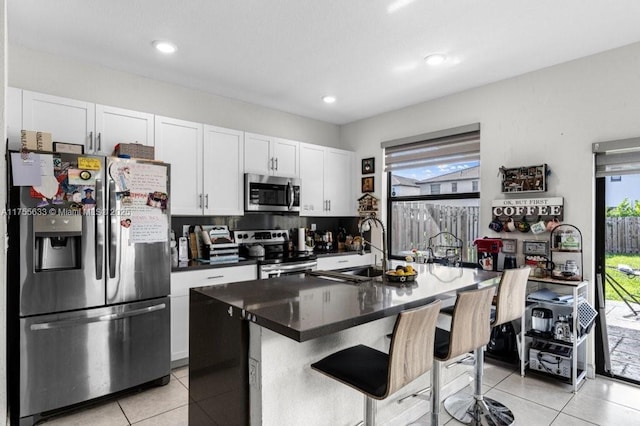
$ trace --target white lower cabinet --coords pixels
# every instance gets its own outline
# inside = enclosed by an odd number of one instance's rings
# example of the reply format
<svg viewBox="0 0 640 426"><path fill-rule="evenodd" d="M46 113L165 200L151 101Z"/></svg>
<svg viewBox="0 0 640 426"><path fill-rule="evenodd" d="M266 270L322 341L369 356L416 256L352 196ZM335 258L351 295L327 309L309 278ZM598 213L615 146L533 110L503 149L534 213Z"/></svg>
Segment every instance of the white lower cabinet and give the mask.
<svg viewBox="0 0 640 426"><path fill-rule="evenodd" d="M244 265L191 271L173 272L171 276L171 362L185 361L189 355L189 292L190 288L231 283L257 279L257 265Z"/></svg>
<svg viewBox="0 0 640 426"><path fill-rule="evenodd" d="M373 265L373 256L370 252L363 255L358 254L348 255L318 257L318 261L317 270L333 270L353 267Z"/></svg>

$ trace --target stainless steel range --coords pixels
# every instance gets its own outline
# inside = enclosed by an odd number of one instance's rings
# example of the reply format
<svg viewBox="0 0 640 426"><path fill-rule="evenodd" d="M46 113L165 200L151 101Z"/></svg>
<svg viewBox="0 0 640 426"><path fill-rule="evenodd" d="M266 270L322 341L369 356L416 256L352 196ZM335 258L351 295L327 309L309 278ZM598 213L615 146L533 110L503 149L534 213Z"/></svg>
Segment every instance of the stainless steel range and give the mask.
<svg viewBox="0 0 640 426"><path fill-rule="evenodd" d="M311 252L299 252L291 250L289 234L288 230L245 230L241 231L234 231L234 240L239 244L240 254L243 257L258 259L258 279L264 279L286 275L300 274L308 271L317 269L317 256Z"/></svg>

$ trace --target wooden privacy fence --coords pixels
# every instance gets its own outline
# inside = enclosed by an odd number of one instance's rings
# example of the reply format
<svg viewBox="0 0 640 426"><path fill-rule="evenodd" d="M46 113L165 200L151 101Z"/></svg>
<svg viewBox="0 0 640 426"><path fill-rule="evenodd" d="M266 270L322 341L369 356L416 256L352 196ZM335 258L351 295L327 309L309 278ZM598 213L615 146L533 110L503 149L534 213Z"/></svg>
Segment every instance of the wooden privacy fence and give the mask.
<svg viewBox="0 0 640 426"><path fill-rule="evenodd" d="M623 253L640 253L640 217L607 217L605 223L605 249L606 253L618 254Z"/></svg>
<svg viewBox="0 0 640 426"><path fill-rule="evenodd" d="M466 250L478 236L479 206L450 206L434 204L428 204L423 201L408 201L406 202L394 202L392 208L392 229L393 237L391 243L391 254L398 254L414 249L423 251L427 248L429 238L441 232L450 232L463 241L462 257L465 261L467 256Z"/></svg>

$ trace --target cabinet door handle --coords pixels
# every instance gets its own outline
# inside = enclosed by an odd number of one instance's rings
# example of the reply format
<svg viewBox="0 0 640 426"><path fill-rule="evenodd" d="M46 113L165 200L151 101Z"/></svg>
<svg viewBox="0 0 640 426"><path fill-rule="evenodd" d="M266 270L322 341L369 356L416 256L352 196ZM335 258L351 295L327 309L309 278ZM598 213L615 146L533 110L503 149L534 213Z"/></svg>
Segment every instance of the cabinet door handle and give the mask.
<svg viewBox="0 0 640 426"><path fill-rule="evenodd" d="M199 208L202 208L203 206L203 194L201 194L203 193L199 194Z"/></svg>
<svg viewBox="0 0 640 426"><path fill-rule="evenodd" d="M89 151L93 151L93 132L92 130L89 134Z"/></svg>
<svg viewBox="0 0 640 426"><path fill-rule="evenodd" d="M101 133L100 131L97 135L97 146L96 150L98 151L101 151Z"/></svg>
<svg viewBox="0 0 640 426"><path fill-rule="evenodd" d="M208 206L208 194L206 194L205 197L205 209L206 209L210 208Z"/></svg>
<svg viewBox="0 0 640 426"><path fill-rule="evenodd" d="M328 200L328 211L331 211L331 200Z"/></svg>
<svg viewBox="0 0 640 426"><path fill-rule="evenodd" d="M278 168L278 158L275 158L275 169L277 172Z"/></svg>
<svg viewBox="0 0 640 426"><path fill-rule="evenodd" d="M274 170L274 159L272 156L270 159L270 164L269 168L270 170Z"/></svg>

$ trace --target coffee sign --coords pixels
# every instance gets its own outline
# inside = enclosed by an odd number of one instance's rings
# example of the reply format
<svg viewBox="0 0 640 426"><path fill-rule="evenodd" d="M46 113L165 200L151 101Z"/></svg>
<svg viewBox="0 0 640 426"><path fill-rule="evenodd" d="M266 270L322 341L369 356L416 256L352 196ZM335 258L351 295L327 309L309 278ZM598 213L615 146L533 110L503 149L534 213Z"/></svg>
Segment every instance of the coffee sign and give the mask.
<svg viewBox="0 0 640 426"><path fill-rule="evenodd" d="M551 219L556 218L563 221L563 197L554 197L552 198L515 199L494 200L492 203L492 213L494 217L502 218L513 217L521 217L528 216L536 218L540 216L543 219Z"/></svg>

